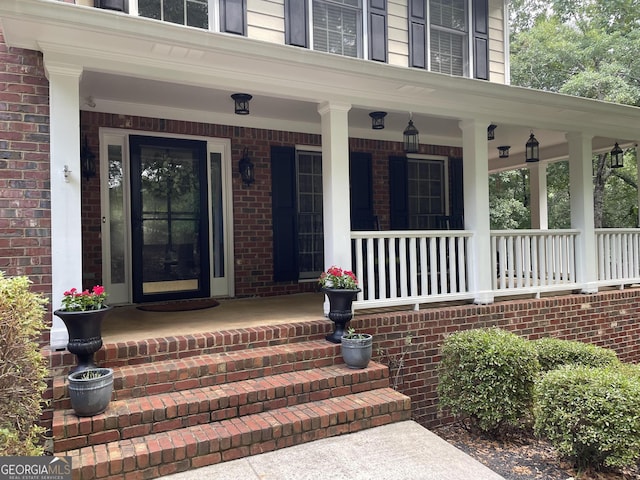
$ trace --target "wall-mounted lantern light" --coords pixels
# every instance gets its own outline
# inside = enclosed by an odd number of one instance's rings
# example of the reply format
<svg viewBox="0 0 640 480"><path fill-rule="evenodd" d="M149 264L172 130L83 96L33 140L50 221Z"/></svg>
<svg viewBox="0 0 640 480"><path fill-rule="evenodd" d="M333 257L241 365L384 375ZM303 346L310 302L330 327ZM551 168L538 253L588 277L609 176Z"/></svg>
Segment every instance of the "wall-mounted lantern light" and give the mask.
<svg viewBox="0 0 640 480"><path fill-rule="evenodd" d="M255 178L254 165L251 161L248 155L248 149L244 148L242 157L239 162L239 172L241 176L242 181L245 186L249 186L255 182Z"/></svg>
<svg viewBox="0 0 640 480"><path fill-rule="evenodd" d="M493 124L492 124L488 126L487 133L487 140L490 141L495 139L495 130L497 127L497 125Z"/></svg>
<svg viewBox="0 0 640 480"><path fill-rule="evenodd" d="M509 156L509 154L510 146L498 146L497 148L499 152L499 158L508 158Z"/></svg>
<svg viewBox="0 0 640 480"><path fill-rule="evenodd" d="M411 113L410 118L408 124L403 133L404 141L404 151L407 153L417 153L419 150L419 132L412 122Z"/></svg>

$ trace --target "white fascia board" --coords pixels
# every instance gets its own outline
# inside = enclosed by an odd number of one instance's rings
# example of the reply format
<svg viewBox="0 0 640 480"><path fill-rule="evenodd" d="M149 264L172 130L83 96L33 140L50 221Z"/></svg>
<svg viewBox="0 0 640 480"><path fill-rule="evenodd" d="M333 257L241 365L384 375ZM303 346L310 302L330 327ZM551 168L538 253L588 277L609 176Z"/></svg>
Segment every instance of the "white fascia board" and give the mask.
<svg viewBox="0 0 640 480"><path fill-rule="evenodd" d="M406 111L459 119L478 119L490 117L492 121L524 126L530 128L588 132L592 134L630 140L639 138L640 108L435 73L335 55L220 33L215 33L110 11L47 0L3 0L0 4L0 21L9 45L43 51L46 60L80 65L85 69L197 86L235 90L240 87L254 93L308 101L348 103L356 107Z"/></svg>

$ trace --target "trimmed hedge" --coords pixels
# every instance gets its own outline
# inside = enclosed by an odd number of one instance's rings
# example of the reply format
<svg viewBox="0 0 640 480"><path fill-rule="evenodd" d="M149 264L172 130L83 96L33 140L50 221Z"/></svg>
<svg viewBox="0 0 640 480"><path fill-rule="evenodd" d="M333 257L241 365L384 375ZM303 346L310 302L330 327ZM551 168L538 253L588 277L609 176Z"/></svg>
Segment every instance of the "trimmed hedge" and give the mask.
<svg viewBox="0 0 640 480"><path fill-rule="evenodd" d="M543 372L549 371L564 365L574 364L586 366L597 367L620 364L617 354L612 350L577 341L571 341L552 338L544 338L533 341L535 347L538 354L538 359Z"/></svg>
<svg viewBox="0 0 640 480"><path fill-rule="evenodd" d="M46 388L45 378L47 374L45 363L36 340L45 326L43 322L45 298L29 291L30 281L25 277L16 277L6 278L0 270L0 456L35 456L44 453L39 441L44 429L36 424L42 412L42 395Z"/></svg>
<svg viewBox="0 0 640 480"><path fill-rule="evenodd" d="M617 365L597 368L569 365L549 372L537 383L534 391L535 409L535 432L549 440L561 454L571 459L580 467L621 467L634 465L640 457L640 370L634 366Z"/></svg>
<svg viewBox="0 0 640 480"><path fill-rule="evenodd" d="M441 409L448 408L455 417L469 424L470 428L489 434L496 434L505 424L516 424L531 413L534 383L539 374L539 365L536 352L532 343L512 333L496 328L483 328L455 333L446 338L442 347L442 359L439 366L439 380L438 391Z"/></svg>

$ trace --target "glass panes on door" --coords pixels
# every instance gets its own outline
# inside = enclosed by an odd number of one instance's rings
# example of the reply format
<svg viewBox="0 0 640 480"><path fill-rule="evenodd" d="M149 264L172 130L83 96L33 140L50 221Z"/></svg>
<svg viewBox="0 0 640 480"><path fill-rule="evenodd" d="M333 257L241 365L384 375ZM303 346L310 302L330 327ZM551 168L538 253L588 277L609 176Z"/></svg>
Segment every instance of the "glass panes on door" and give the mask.
<svg viewBox="0 0 640 480"><path fill-rule="evenodd" d="M297 193L298 213L299 265L299 278L316 278L323 269L323 225L322 202L323 191L322 184L322 157L320 152L297 152L298 189Z"/></svg>

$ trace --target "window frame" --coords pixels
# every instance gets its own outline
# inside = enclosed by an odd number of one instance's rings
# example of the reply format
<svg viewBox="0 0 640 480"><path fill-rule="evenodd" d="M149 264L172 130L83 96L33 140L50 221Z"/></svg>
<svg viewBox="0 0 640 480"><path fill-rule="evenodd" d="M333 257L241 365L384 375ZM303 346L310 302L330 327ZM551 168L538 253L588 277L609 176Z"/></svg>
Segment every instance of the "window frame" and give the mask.
<svg viewBox="0 0 640 480"><path fill-rule="evenodd" d="M207 0L208 8L208 26L205 30L198 27L191 27L185 23L179 24L160 19L156 19L156 20L192 28L196 28L207 31L220 32L221 25L220 14L221 16L220 0ZM129 15L141 16L139 12L139 0L129 0ZM180 0L185 4L190 0ZM168 1L166 0L158 0L161 2ZM145 19L150 17L141 17Z"/></svg>
<svg viewBox="0 0 640 480"><path fill-rule="evenodd" d="M448 157L439 156L413 155L407 155L407 200L408 228L411 230L432 230L437 229L437 225L426 228L420 227L417 218L424 215L432 215L437 218L450 215L451 203L449 196L449 161ZM419 197L411 194L411 182L417 180L410 175L411 163L434 164L438 164L441 176L440 180L442 188L440 194L441 212L435 213L424 213L416 212L412 206L412 198ZM430 177L422 180L427 182L434 181ZM427 198L436 198L430 196Z"/></svg>
<svg viewBox="0 0 640 480"><path fill-rule="evenodd" d="M463 35L460 30L444 26L437 25L432 22L431 7L432 0L426 0L426 6L427 17L426 28L426 43L425 47L427 52L427 71L446 74L454 76L459 76L448 72L444 72L433 70L432 61L432 31L437 31L459 36L463 38L463 44L465 48L463 55L463 72L462 77L467 78L472 78L472 66L474 61L473 54L473 36L471 30L471 26L473 21L472 10L472 0L464 0L465 6L465 29Z"/></svg>
<svg viewBox="0 0 640 480"><path fill-rule="evenodd" d="M311 50L329 53L333 53L323 50L316 49L314 34L314 3L318 3L334 5L340 7L358 11L359 20L357 27L357 56L353 57L339 53L335 54L352 58L368 59L369 55L369 49L364 46L369 45L368 4L367 0L358 0L360 7L352 7L334 0L308 0L309 44Z"/></svg>

